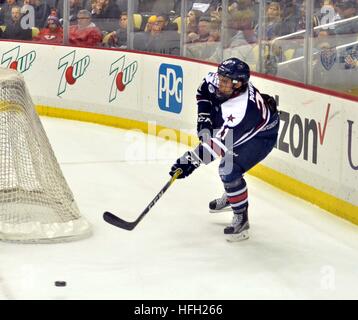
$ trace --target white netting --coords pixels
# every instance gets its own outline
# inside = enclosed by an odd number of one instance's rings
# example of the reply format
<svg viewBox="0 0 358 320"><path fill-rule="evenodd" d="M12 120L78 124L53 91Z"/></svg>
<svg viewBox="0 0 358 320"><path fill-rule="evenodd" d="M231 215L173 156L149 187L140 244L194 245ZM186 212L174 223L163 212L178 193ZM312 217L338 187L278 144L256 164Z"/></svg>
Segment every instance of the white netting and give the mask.
<svg viewBox="0 0 358 320"><path fill-rule="evenodd" d="M36 112L22 76L17 71L6 69L0 69L0 240L24 242L57 242L74 240L85 237L91 234L91 227L87 220L81 216L72 193L65 180L47 137L39 118Z"/></svg>

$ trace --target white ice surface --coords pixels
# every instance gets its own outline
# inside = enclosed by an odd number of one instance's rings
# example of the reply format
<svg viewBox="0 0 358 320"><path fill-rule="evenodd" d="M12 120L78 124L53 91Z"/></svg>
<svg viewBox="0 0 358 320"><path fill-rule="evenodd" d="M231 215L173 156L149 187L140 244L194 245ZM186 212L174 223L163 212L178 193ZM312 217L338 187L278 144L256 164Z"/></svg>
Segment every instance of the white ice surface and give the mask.
<svg viewBox="0 0 358 320"><path fill-rule="evenodd" d="M201 167L187 179L176 181L150 212L133 231L122 230L105 223L102 218L102 212L109 210L128 220L134 220L169 179L168 171L172 163L188 147L141 134L98 125L42 117L42 121L67 181L82 213L93 224L94 232L92 238L70 243L47 245L19 245L0 242L0 299L333 299L358 299L358 231L357 227L310 204L276 189L254 177L246 176L249 190L250 212L250 239L240 243L229 243L224 240L223 229L231 220L231 213L212 214L208 213L208 202L221 194L223 190L217 172L217 163ZM55 280L67 281L67 287L54 287Z"/></svg>

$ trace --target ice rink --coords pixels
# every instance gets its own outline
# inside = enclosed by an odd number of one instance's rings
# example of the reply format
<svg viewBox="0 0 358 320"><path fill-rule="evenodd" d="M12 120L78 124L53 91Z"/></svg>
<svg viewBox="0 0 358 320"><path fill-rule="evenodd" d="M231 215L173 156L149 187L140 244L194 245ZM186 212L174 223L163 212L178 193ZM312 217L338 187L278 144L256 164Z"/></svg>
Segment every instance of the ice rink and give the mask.
<svg viewBox="0 0 358 320"><path fill-rule="evenodd" d="M133 232L120 229L103 222L102 215L107 209L128 220L134 220L169 179L168 172L173 161L189 147L138 133L92 124L42 117L44 126L67 181L82 213L93 224L93 237L76 242L47 245L19 245L0 242L0 299L216 299L358 299L358 227L277 189L247 174L250 206L250 240L231 244L225 241L223 229L231 220L231 212L213 214L208 212L208 202L221 194L223 190L217 171L218 162L200 168L185 180L177 180ZM55 280L67 281L67 287L54 287Z"/></svg>

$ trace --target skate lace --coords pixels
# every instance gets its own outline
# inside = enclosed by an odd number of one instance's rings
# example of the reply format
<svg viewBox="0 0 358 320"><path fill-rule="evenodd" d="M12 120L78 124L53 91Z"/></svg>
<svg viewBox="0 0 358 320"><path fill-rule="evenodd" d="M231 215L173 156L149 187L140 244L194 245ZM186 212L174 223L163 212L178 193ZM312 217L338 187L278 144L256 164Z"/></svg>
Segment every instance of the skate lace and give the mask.
<svg viewBox="0 0 358 320"><path fill-rule="evenodd" d="M224 193L221 198L220 198L216 200L218 206L223 206L225 205L227 201L227 197L226 193Z"/></svg>
<svg viewBox="0 0 358 320"><path fill-rule="evenodd" d="M234 214L233 219L231 225L232 226L234 227L241 224L243 220L243 215L241 214Z"/></svg>

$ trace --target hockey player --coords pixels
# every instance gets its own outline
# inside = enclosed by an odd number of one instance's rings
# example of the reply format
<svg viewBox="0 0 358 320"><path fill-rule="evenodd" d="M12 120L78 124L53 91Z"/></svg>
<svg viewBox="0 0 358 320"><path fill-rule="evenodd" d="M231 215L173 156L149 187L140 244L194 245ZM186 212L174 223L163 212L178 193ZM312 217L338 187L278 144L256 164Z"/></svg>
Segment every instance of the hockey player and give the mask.
<svg viewBox="0 0 358 320"><path fill-rule="evenodd" d="M277 140L279 125L279 116L274 98L268 95L262 94L249 82L250 74L249 66L244 62L236 58L231 58L222 62L215 73L210 72L202 82L197 92L197 103L198 107L197 130L201 142L194 150L188 151L174 163L170 172L171 177L179 167L184 171L178 178L184 178L188 176L203 163L207 164L219 157L222 157L219 167L219 174L224 186L225 193L222 199L215 200L210 203L210 209L217 210L230 205L234 213L232 223L224 229L224 234L228 235L228 241L235 241L247 239L249 226L248 215L248 195L246 183L243 174L265 158L272 150Z"/></svg>

